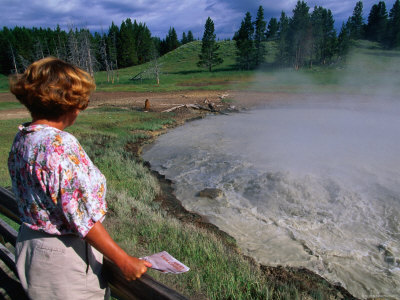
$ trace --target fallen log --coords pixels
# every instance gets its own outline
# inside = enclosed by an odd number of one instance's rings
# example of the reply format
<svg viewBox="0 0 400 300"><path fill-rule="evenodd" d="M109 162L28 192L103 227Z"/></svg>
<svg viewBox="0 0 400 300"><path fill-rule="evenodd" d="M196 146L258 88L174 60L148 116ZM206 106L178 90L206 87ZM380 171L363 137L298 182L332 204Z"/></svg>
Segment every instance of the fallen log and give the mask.
<svg viewBox="0 0 400 300"><path fill-rule="evenodd" d="M204 110L213 112L216 110L213 110L208 107L203 106L198 104L181 104L183 105L178 105L166 110L162 111L163 112L171 112L177 109L184 107L194 109L200 110Z"/></svg>
<svg viewBox="0 0 400 300"><path fill-rule="evenodd" d="M177 105L179 106L175 106L169 109L167 109L161 112L171 112L182 107L185 107L185 105Z"/></svg>

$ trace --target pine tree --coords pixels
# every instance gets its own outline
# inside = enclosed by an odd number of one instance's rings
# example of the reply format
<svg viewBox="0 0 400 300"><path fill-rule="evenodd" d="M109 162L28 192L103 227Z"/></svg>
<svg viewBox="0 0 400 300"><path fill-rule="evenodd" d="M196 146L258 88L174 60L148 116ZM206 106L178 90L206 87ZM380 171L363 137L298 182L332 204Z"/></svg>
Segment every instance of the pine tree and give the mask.
<svg viewBox="0 0 400 300"><path fill-rule="evenodd" d="M334 22L333 17L331 11L324 8L320 6L321 7L315 7L311 16L311 21L313 37L313 46L314 56L319 63L325 64L328 60L332 58L336 51L337 41L336 36L336 32L334 28Z"/></svg>
<svg viewBox="0 0 400 300"><path fill-rule="evenodd" d="M66 47L67 43L67 34L65 31L61 31L61 29L59 25L58 24L55 33L54 31L55 49L55 54L59 59L66 60L67 58L67 51Z"/></svg>
<svg viewBox="0 0 400 300"><path fill-rule="evenodd" d="M119 81L118 62L118 47L117 47L119 32L119 28L112 21L112 25L110 26L107 38L107 48L108 54L110 58L111 81L114 84L115 81L114 70L116 70L117 81Z"/></svg>
<svg viewBox="0 0 400 300"><path fill-rule="evenodd" d="M179 47L179 42L176 31L175 31L174 27L170 27L168 34L166 38L166 41L168 52L173 50Z"/></svg>
<svg viewBox="0 0 400 300"><path fill-rule="evenodd" d="M293 66L296 70L302 67L309 58L312 51L312 38L311 23L308 5L303 1L298 1L296 6L293 12L293 16L290 20L289 25L288 42L288 46L290 58Z"/></svg>
<svg viewBox="0 0 400 300"><path fill-rule="evenodd" d="M341 30L338 36L338 52L339 58L344 58L348 52L348 51L350 47L350 30L347 24L343 23L341 29Z"/></svg>
<svg viewBox="0 0 400 300"><path fill-rule="evenodd" d="M384 41L387 27L388 16L386 8L385 2L381 1L377 4L374 4L371 9L368 19L368 23L366 27L366 38L372 41L382 42Z"/></svg>
<svg viewBox="0 0 400 300"><path fill-rule="evenodd" d="M322 61L320 61L324 64L328 61L332 59L334 55L337 55L338 40L336 31L334 27L334 23L335 23L331 10L326 10L325 8L323 16L324 23L323 21L323 31L324 41L322 47Z"/></svg>
<svg viewBox="0 0 400 300"><path fill-rule="evenodd" d="M205 24L203 37L202 40L202 45L201 52L199 55L199 62L196 64L200 67L206 67L211 73L212 67L222 63L223 59L219 57L218 52L219 46L215 40L216 36L214 32L215 31L214 26L212 19L208 17Z"/></svg>
<svg viewBox="0 0 400 300"><path fill-rule="evenodd" d="M7 39L4 33L4 32L5 27L3 30L0 30L0 51L2 54L0 57L0 73L3 74L9 74L10 70L11 70L10 61L10 60L7 54L8 52L8 48L9 48Z"/></svg>
<svg viewBox="0 0 400 300"><path fill-rule="evenodd" d="M187 43L188 41L185 31L184 33L183 31L182 35L181 44L183 45Z"/></svg>
<svg viewBox="0 0 400 300"><path fill-rule="evenodd" d="M262 6L261 7L260 5L257 13L257 17L254 25L255 29L254 39L255 53L254 51L255 56L254 61L255 65L257 66L264 62L265 58L265 46L263 43L265 35L266 27L266 23L264 19L264 10Z"/></svg>
<svg viewBox="0 0 400 300"><path fill-rule="evenodd" d="M34 60L33 51L34 40L32 35L28 29L24 27L13 27L12 32L16 43L12 45L15 49L15 52L19 55L16 55L17 64L19 64L24 71Z"/></svg>
<svg viewBox="0 0 400 300"><path fill-rule="evenodd" d="M188 43L194 41L194 39L193 34L191 30L189 30L188 33L187 37L187 41Z"/></svg>
<svg viewBox="0 0 400 300"><path fill-rule="evenodd" d="M238 32L235 33L234 39L236 43L236 46L238 50L238 56L237 60L239 68L248 70L254 67L255 63L254 62L254 42L253 38L254 30L253 24L251 20L251 16L250 12L247 12L244 19L241 23L241 26Z"/></svg>
<svg viewBox="0 0 400 300"><path fill-rule="evenodd" d="M120 27L118 38L117 49L119 65L122 67L128 67L137 64L137 55L135 51L135 45L133 25L131 19L129 18L125 20L127 21L123 21Z"/></svg>
<svg viewBox="0 0 400 300"><path fill-rule="evenodd" d="M279 23L279 41L278 39L279 45L279 60L282 65L288 64L289 62L289 53L288 44L289 24L289 19L286 15L282 10L280 18L278 25Z"/></svg>
<svg viewBox="0 0 400 300"><path fill-rule="evenodd" d="M350 38L353 39L360 39L364 37L364 32L363 25L364 27L364 22L362 14L363 9L363 5L362 1L358 1L360 2L357 2L355 7L353 11L353 15L348 19L347 25L350 31Z"/></svg>
<svg viewBox="0 0 400 300"><path fill-rule="evenodd" d="M135 43L135 50L137 54L138 64L141 64L151 60L152 56L152 54L151 56L153 44L150 31L146 25L141 23L138 24L135 19L133 26L133 32Z"/></svg>
<svg viewBox="0 0 400 300"><path fill-rule="evenodd" d="M390 48L393 48L400 47L400 0L396 0L391 10L390 10L388 23L387 36L387 43Z"/></svg>
<svg viewBox="0 0 400 300"><path fill-rule="evenodd" d="M19 72L19 67L17 64L17 55L15 47L16 41L12 31L6 27L3 27L3 29L0 33L0 47L2 55L0 57L0 72L7 75L11 73L18 74Z"/></svg>
<svg viewBox="0 0 400 300"><path fill-rule="evenodd" d="M279 26L278 20L275 18L271 18L267 28L266 37L267 40L276 40L278 36Z"/></svg>

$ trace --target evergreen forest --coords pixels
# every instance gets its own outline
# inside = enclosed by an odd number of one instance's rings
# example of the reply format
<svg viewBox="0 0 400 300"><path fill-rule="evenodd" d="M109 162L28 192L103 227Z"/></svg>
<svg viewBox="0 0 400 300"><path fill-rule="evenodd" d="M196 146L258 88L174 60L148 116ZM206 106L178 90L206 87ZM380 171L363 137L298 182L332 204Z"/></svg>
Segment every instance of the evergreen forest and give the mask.
<svg viewBox="0 0 400 300"><path fill-rule="evenodd" d="M240 26L232 38L235 42L237 50L236 68L242 70L251 70L263 64L266 53L266 42L275 41L278 51L277 60L281 66L287 66L297 69L315 64L323 65L334 63L344 58L353 40L365 39L376 42L388 49L396 49L400 47L400 0L396 0L392 8L388 9L384 1L380 1L372 6L367 19L363 18L363 1L356 2L352 15L342 24L339 34L335 29L332 11L316 5L312 10L305 1L298 1L290 16L282 11L279 19L273 17L267 20L264 15L264 8L260 6L254 21L250 12L246 12ZM141 64L152 61L184 44L194 41L193 32L187 31L180 40L174 27L170 27L166 38L153 37L147 25L128 18L118 26L112 23L106 32L91 32L85 28L70 28L66 32L58 26L54 29L47 28L3 27L0 31L0 73L5 75L23 72L26 67L35 60L48 56L54 56L70 62L84 69L93 75L97 71L107 71L107 74L114 74L118 69ZM218 55L218 46L215 40L214 22L208 17L205 26L202 51L199 55L198 67L203 66L211 72L213 66L223 61Z"/></svg>

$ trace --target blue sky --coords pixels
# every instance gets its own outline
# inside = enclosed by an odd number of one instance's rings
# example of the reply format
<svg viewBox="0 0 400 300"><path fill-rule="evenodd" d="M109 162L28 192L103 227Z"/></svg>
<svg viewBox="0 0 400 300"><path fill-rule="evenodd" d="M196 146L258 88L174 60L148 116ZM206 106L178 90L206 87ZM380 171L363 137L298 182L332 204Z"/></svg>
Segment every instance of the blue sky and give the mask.
<svg viewBox="0 0 400 300"><path fill-rule="evenodd" d="M179 36L191 29L195 37L202 37L205 22L208 16L214 20L216 34L218 38L232 38L233 34L237 31L246 12L250 11L254 20L259 6L263 6L267 22L272 17L279 18L281 11L285 11L288 16L292 16L292 11L298 0L180 0L120 0L116 1L110 0L0 0L0 25L10 27L16 26L54 28L59 24L64 31L71 27L85 27L93 31L106 32L112 21L119 26L123 20L130 18L146 24L151 31L153 36L164 38L171 26L175 28ZM306 2L312 8L317 5L331 10L336 22L335 27L340 28L341 24L351 15L357 0L311 0ZM363 0L365 20L373 4L377 4L379 0ZM388 13L392 7L395 0L385 1Z"/></svg>

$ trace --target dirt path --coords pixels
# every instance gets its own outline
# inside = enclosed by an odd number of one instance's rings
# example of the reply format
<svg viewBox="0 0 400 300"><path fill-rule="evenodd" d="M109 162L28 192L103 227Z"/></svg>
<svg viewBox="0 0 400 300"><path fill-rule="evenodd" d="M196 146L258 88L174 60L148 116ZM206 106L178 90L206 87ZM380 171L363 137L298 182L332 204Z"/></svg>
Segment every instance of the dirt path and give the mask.
<svg viewBox="0 0 400 300"><path fill-rule="evenodd" d="M149 100L150 106L150 111L160 112L180 105L198 104L207 107L209 103L216 105L216 108L224 108L230 106L220 100L227 97L228 93L219 91L181 91L183 92L159 93L148 93L126 92L94 92L90 99L89 109L106 105L109 106L128 107L140 110L144 109L145 99ZM19 118L29 118L29 112L23 107L0 111L0 120ZM17 102L18 100L10 93L0 93L0 102Z"/></svg>

